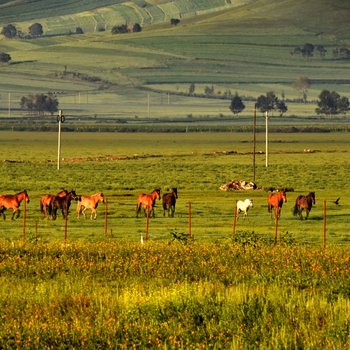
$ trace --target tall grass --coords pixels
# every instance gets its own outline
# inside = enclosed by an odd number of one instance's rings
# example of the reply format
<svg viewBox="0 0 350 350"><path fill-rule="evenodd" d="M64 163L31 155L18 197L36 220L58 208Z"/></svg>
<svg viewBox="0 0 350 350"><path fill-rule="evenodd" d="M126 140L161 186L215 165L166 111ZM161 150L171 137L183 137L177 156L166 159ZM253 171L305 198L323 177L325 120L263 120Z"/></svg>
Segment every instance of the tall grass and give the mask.
<svg viewBox="0 0 350 350"><path fill-rule="evenodd" d="M350 264L346 249L334 248L326 250L284 245L276 246L261 242L250 245L227 241L223 244L191 243L187 245L149 242L145 245L125 243L114 243L61 245L57 243L46 245L16 245L1 244L1 284L0 302L2 307L1 347L6 348L65 348L69 347L100 348L130 348L134 347L167 348L250 348L301 347L306 349L319 348L343 348L349 345L349 290L348 276Z"/></svg>

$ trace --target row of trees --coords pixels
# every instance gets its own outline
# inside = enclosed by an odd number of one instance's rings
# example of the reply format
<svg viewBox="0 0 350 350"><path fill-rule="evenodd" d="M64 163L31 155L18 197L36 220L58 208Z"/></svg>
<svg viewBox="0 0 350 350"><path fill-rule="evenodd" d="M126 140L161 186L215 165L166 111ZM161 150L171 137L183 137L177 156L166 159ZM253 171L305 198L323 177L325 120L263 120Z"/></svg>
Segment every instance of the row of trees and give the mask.
<svg viewBox="0 0 350 350"><path fill-rule="evenodd" d="M340 96L336 91L323 90L320 94L317 103L317 107L315 110L318 115L323 114L330 117L336 115L341 114L345 114L349 111L350 107L349 99L344 96ZM267 112L278 111L281 116L288 110L287 106L284 101L277 98L274 92L267 92L266 95L261 95L257 98L256 103L256 107L259 111L264 113ZM241 97L237 93L232 97L231 103L229 107L233 114L237 114L243 111L245 107Z"/></svg>
<svg viewBox="0 0 350 350"><path fill-rule="evenodd" d="M320 94L317 103L316 114L324 114L328 116L333 116L339 114L346 114L350 108L350 104L348 98L344 96L340 96L337 92L333 91L323 90ZM41 114L49 113L52 114L58 111L59 102L55 94L49 93L47 94L34 94L22 97L20 101L20 105L22 109L32 113ZM278 99L274 92L268 92L264 95L260 95L256 101L256 108L262 113L276 111L282 116L288 109L285 101ZM231 101L229 108L235 115L240 113L246 108L241 97L236 92Z"/></svg>
<svg viewBox="0 0 350 350"><path fill-rule="evenodd" d="M11 39L17 37L24 38L28 37L30 38L35 37L39 37L43 35L43 26L39 23L35 23L31 25L30 25L28 29L28 33L30 33L26 36L13 25L14 24L9 24L3 27L1 33L2 34L7 38Z"/></svg>
<svg viewBox="0 0 350 350"><path fill-rule="evenodd" d="M57 97L51 93L46 94L34 94L22 97L20 101L20 105L23 110L27 110L28 112L35 113L41 115L48 113L52 114L58 111L58 107L59 103Z"/></svg>
<svg viewBox="0 0 350 350"><path fill-rule="evenodd" d="M140 24L138 23L133 24L135 25L129 26L127 24L117 25L112 27L111 32L113 34L121 34L133 32L141 32L142 30L142 28Z"/></svg>

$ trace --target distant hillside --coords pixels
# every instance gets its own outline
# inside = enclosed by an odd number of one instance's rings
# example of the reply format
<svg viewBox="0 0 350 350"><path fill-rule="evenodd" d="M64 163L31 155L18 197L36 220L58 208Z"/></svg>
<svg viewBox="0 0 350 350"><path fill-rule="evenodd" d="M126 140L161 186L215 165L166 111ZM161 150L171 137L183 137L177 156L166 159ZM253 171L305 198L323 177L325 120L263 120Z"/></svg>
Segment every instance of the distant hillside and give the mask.
<svg viewBox="0 0 350 350"><path fill-rule="evenodd" d="M255 0L171 0L136 0L132 1L118 0L105 0L97 1L85 0L81 1L65 0L50 1L46 0L20 0L18 1L0 1L0 25L4 25L10 23L14 23L21 31L26 32L29 25L35 21L41 23L44 28L44 33L49 34L57 34L75 31L76 27L81 27L84 32L93 32L109 30L115 25L140 23L142 26L157 23L167 22L172 18L182 19L191 17L220 10L239 6Z"/></svg>

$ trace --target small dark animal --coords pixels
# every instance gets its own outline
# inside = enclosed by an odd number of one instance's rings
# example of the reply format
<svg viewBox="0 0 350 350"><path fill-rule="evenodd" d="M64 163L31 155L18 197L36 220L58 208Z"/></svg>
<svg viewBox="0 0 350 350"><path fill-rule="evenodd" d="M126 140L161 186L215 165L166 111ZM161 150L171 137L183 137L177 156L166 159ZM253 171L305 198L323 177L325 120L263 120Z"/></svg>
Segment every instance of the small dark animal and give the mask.
<svg viewBox="0 0 350 350"><path fill-rule="evenodd" d="M306 214L305 220L306 219L307 219L311 210L313 204L314 206L316 202L315 199L315 192L311 192L306 196L300 195L296 198L296 202L294 208L294 215L298 215L302 221L303 217L302 212L305 208Z"/></svg>
<svg viewBox="0 0 350 350"><path fill-rule="evenodd" d="M333 202L337 205L339 205L339 203L340 197L339 197Z"/></svg>
<svg viewBox="0 0 350 350"><path fill-rule="evenodd" d="M177 188L173 188L171 193L165 193L162 198L163 212L163 216L165 216L165 212L167 211L168 213L168 217L174 217L176 201L177 197L178 199Z"/></svg>

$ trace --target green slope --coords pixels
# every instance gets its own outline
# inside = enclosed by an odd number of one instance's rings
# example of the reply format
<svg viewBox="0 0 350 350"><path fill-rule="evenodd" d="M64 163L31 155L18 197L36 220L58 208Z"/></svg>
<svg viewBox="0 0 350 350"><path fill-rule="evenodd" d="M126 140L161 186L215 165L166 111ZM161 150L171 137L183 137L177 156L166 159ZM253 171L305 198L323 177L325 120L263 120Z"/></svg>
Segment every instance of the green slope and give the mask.
<svg viewBox="0 0 350 350"><path fill-rule="evenodd" d="M223 8L215 7L215 13L207 6L215 1L138 1L116 5L129 10L122 13L131 17L131 13L141 15L142 3L147 3L148 8L163 10L163 19L155 24L146 26L142 32L122 35L112 35L109 31L92 33L94 25L105 22L111 6L104 8L105 13L101 21L91 25L91 32L81 35L48 36L32 40L10 40L0 37L0 51L11 53L12 63L0 66L0 109L6 110L8 91L12 91L16 100L25 92L42 91L61 91L60 99L68 104L73 100L72 95L85 90L98 95L95 106L85 106L79 113L99 113L106 108L106 101L112 92L121 94L117 106L108 101L109 111L122 110L122 114L140 115L142 111L130 108L141 98L145 99L144 88L173 93L187 92L190 83L196 83L196 93L202 93L207 85L214 85L217 94L223 94L226 90L237 91L245 97L254 97L271 90L279 94L284 93L288 99L299 97L292 85L294 79L305 75L313 82L309 92L310 99L316 99L321 89L335 90L347 96L350 86L348 75L350 61L333 57L332 53L335 48L350 45L350 25L348 19L350 5L340 0L284 0L278 1L256 0L237 3ZM88 24L101 9L88 11L47 18L45 24L53 33L62 31L62 23L69 28L63 18L69 19L72 27L83 23ZM294 48L306 43L325 46L328 54L323 58L316 54L310 59L290 55ZM187 105L179 112L172 110L166 113L184 115L196 113L206 114L202 100L197 103L192 100L193 105ZM169 24L170 15L180 10L189 15L181 17L181 24L175 27ZM202 10L191 16L194 4L201 4ZM24 29L31 22L21 22ZM294 113L299 113L303 106Z"/></svg>
<svg viewBox="0 0 350 350"><path fill-rule="evenodd" d="M224 8L232 8L251 1L252 0L239 0L231 4L226 0L175 0L171 1L151 0L140 0L128 1L122 0L116 1L104 0L99 2L88 0L81 1L63 0L59 0L54 2L41 0L37 1L32 1L28 1L6 2L0 5L0 24L15 23L18 28L25 33L30 25L34 21L42 24L46 34L66 33L70 31L74 31L78 25L86 32L109 30L115 25L127 23L129 24L138 23L145 25L164 22L169 22L170 18L187 18L210 12L214 12Z"/></svg>

